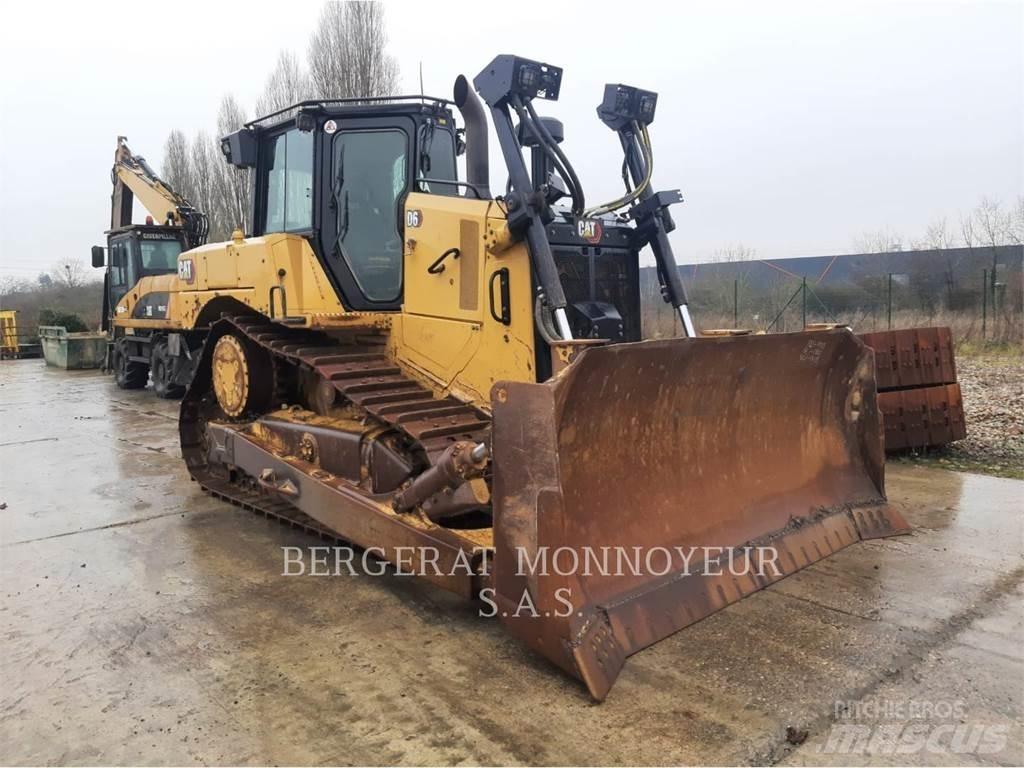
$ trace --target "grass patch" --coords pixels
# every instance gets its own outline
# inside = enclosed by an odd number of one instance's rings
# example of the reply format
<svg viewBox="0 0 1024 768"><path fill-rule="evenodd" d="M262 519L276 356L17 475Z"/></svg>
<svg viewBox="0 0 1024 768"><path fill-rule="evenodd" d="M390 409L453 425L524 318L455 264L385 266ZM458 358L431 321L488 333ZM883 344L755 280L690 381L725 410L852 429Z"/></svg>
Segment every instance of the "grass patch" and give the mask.
<svg viewBox="0 0 1024 768"><path fill-rule="evenodd" d="M959 341L956 345L956 357L990 359L1004 361L1019 361L1024 355L1024 345L1020 342L997 342Z"/></svg>
<svg viewBox="0 0 1024 768"><path fill-rule="evenodd" d="M1024 480L1024 465L1010 459L993 459L983 460L957 455L955 451L938 449L932 452L919 454L913 453L890 456L889 461L899 464L921 466L1022 480Z"/></svg>

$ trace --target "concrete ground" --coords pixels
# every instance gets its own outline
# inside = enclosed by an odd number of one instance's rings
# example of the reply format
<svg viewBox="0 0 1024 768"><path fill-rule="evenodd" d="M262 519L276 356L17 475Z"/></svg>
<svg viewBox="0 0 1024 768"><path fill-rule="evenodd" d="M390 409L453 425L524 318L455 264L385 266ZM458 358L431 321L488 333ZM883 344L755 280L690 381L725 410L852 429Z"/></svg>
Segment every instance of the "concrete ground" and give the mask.
<svg viewBox="0 0 1024 768"><path fill-rule="evenodd" d="M631 657L606 703L594 705L581 686L527 651L475 608L409 577L282 577L282 546L320 543L308 536L204 496L188 479L177 453L176 403L158 400L149 392L121 392L101 373L47 370L39 360L0 363L0 622L3 640L0 694L0 762L7 764L195 764L199 763L366 764L534 763L547 764L789 763L796 764L1024 764L1022 482L913 467L889 468L889 492L916 530L909 536L858 544Z"/></svg>

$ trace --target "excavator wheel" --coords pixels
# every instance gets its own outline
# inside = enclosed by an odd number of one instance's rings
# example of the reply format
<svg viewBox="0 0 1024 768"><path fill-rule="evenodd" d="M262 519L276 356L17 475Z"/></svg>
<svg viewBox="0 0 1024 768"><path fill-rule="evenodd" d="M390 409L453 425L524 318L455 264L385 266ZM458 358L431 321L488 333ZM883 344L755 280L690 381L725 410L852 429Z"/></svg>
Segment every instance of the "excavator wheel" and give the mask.
<svg viewBox="0 0 1024 768"><path fill-rule="evenodd" d="M113 363L116 385L122 389L141 389L145 387L149 376L149 366L144 363L131 360L124 344L119 340L114 346Z"/></svg>
<svg viewBox="0 0 1024 768"><path fill-rule="evenodd" d="M261 413L270 406L274 390L274 378L273 360L267 351L247 339L228 333L218 339L214 348L211 361L211 375L214 392L218 403L225 414L231 418L238 418L247 413Z"/></svg>
<svg viewBox="0 0 1024 768"><path fill-rule="evenodd" d="M170 356L167 341L163 339L155 344L152 354L152 375L155 395L165 399L176 399L183 396L186 387L173 382L173 362Z"/></svg>

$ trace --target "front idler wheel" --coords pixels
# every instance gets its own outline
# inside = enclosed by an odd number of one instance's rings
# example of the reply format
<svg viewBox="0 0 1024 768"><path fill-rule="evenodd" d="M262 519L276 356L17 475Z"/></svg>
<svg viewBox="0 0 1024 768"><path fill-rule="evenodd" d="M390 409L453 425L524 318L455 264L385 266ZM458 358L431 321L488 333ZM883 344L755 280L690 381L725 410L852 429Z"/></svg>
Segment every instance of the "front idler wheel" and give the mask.
<svg viewBox="0 0 1024 768"><path fill-rule="evenodd" d="M229 418L239 418L248 413L260 413L268 409L271 403L274 384L273 359L268 352L251 341L229 333L219 338L214 347L211 364L211 375L214 393L221 409Z"/></svg>

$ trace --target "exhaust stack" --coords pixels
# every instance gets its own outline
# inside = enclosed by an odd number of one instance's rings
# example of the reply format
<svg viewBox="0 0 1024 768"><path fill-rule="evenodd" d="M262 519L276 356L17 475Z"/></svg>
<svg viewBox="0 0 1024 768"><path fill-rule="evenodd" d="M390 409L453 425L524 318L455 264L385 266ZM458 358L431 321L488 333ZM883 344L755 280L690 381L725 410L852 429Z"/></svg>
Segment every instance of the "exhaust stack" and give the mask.
<svg viewBox="0 0 1024 768"><path fill-rule="evenodd" d="M490 198L489 181L488 146L487 123L482 105L465 76L459 75L454 84L454 101L464 120L466 131L466 152L467 182L475 187L486 197Z"/></svg>

